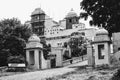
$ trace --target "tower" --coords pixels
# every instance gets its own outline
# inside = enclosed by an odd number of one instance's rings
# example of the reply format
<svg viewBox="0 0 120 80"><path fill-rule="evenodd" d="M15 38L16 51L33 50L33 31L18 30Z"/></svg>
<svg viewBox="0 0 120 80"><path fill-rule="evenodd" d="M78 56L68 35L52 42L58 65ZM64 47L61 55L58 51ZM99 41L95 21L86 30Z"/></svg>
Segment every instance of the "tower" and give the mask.
<svg viewBox="0 0 120 80"><path fill-rule="evenodd" d="M66 29L72 29L72 24L78 24L79 23L79 19L77 15L72 8L71 11L67 14L65 18L66 20Z"/></svg>
<svg viewBox="0 0 120 80"><path fill-rule="evenodd" d="M45 17L45 13L41 8L37 8L32 12L31 17L31 22L33 33L38 34L36 35L43 36L44 35L44 31L45 25L44 27Z"/></svg>

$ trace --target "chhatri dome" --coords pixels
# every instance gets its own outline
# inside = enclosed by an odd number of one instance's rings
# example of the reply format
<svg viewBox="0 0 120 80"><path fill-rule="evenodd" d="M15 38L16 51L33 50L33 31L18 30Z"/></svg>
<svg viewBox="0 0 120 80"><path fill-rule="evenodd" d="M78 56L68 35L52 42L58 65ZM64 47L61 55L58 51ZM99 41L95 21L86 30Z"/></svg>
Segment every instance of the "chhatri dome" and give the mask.
<svg viewBox="0 0 120 80"><path fill-rule="evenodd" d="M107 30L103 28L101 28L97 30L96 35L96 36L101 35L108 35L109 34Z"/></svg>
<svg viewBox="0 0 120 80"><path fill-rule="evenodd" d="M40 38L35 34L33 34L28 40L28 42L40 42Z"/></svg>
<svg viewBox="0 0 120 80"><path fill-rule="evenodd" d="M73 7L70 12L66 15L66 18L77 17L79 17L76 15L78 14L74 12Z"/></svg>
<svg viewBox="0 0 120 80"><path fill-rule="evenodd" d="M40 8L36 8L32 13L31 15L41 14L45 14L45 12Z"/></svg>

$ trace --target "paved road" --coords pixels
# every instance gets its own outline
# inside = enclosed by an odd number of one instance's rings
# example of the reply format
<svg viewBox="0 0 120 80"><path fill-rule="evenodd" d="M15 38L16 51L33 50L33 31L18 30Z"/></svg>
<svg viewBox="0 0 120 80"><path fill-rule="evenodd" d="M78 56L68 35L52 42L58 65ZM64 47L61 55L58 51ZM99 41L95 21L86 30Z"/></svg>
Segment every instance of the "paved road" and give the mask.
<svg viewBox="0 0 120 80"><path fill-rule="evenodd" d="M70 68L68 67L77 66L86 65L87 63L87 61L82 61L84 62L80 62L75 64L69 65L65 67L52 69L39 71L31 72L20 74L13 75L9 76L0 77L0 80L40 80L46 78L55 76L64 74L75 70L75 68Z"/></svg>

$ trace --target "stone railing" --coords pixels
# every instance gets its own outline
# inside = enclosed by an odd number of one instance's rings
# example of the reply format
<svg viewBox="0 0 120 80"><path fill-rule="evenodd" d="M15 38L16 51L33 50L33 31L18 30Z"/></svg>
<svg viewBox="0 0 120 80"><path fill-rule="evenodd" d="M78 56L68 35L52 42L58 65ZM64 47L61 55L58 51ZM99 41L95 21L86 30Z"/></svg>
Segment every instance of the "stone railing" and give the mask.
<svg viewBox="0 0 120 80"><path fill-rule="evenodd" d="M87 55L85 55L82 57L83 56L78 57L74 57L74 58L63 61L63 66L65 66L76 63L86 60L87 60Z"/></svg>

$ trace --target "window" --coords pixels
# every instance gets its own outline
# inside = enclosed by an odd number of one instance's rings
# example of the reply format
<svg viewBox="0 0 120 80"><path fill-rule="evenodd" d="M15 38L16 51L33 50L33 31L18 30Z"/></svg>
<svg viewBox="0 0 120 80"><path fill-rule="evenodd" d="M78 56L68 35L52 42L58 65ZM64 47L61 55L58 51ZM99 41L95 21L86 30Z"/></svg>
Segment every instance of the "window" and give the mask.
<svg viewBox="0 0 120 80"><path fill-rule="evenodd" d="M104 45L102 44L103 45L98 45L98 59L104 59L105 54L104 49Z"/></svg>
<svg viewBox="0 0 120 80"><path fill-rule="evenodd" d="M69 19L70 24L72 21L72 19Z"/></svg>
<svg viewBox="0 0 120 80"><path fill-rule="evenodd" d="M61 47L62 45L62 43L57 43L58 47Z"/></svg>
<svg viewBox="0 0 120 80"><path fill-rule="evenodd" d="M120 47L119 46L118 51L120 51Z"/></svg>
<svg viewBox="0 0 120 80"><path fill-rule="evenodd" d="M29 51L29 59L30 57L29 61L30 59L30 64L33 65L35 64L34 52L35 51Z"/></svg>

